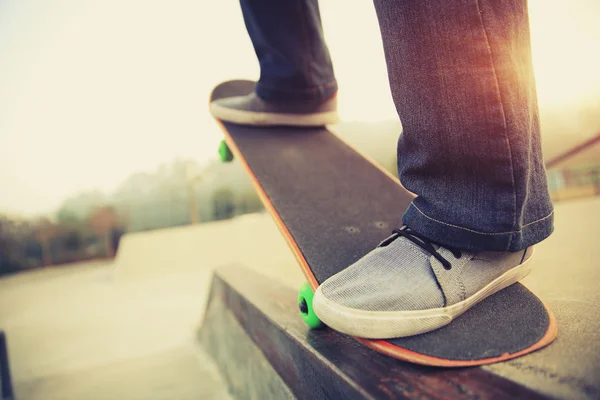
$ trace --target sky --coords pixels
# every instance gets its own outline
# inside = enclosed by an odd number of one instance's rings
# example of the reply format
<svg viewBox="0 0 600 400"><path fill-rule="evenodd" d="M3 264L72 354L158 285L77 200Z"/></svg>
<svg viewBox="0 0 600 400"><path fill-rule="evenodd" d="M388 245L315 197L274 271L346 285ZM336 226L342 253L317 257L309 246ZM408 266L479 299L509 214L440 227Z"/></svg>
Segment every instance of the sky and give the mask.
<svg viewBox="0 0 600 400"><path fill-rule="evenodd" d="M174 0L168 2L153 0L3 0L0 6L0 213L31 215L54 211L65 198L85 190L97 189L109 193L131 173L152 170L177 158L193 159L200 164L216 158L216 149L221 138L220 130L208 113L207 98L212 87L222 81L235 78L257 79L259 71L253 49L246 33L237 1ZM530 2L533 49L540 104L574 104L583 99L600 99L600 31L597 20L600 15L600 3L596 0L534 0ZM340 86L339 100L341 120L377 121L397 118L391 99L376 16L371 1L322 0L320 4L326 37Z"/></svg>

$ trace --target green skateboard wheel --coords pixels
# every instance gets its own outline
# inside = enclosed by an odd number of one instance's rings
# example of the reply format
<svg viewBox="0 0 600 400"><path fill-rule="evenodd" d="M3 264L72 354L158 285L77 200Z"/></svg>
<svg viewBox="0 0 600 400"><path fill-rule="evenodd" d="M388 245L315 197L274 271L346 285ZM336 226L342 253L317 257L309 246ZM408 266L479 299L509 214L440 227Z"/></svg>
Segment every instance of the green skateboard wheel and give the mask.
<svg viewBox="0 0 600 400"><path fill-rule="evenodd" d="M314 294L312 289L308 283L304 283L299 289L298 298L298 303L301 315L305 323L311 328L316 329L324 327L324 325L315 313L312 307L312 303Z"/></svg>
<svg viewBox="0 0 600 400"><path fill-rule="evenodd" d="M233 154L224 139L220 143L218 151L219 152L220 160L223 162L231 162L234 158Z"/></svg>

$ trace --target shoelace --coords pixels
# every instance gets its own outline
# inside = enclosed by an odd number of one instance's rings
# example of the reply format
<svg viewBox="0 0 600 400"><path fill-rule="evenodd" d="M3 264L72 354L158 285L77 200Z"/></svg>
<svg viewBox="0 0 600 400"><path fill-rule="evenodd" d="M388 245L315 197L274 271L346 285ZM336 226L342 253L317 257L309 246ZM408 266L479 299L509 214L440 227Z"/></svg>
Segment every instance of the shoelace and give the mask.
<svg viewBox="0 0 600 400"><path fill-rule="evenodd" d="M394 229L391 236L380 244L379 247L384 247L400 237L404 237L432 255L434 257L441 263L445 270L450 270L452 267L450 262L445 259L442 255L440 255L434 246L434 244L440 246L439 244L432 242L418 233L405 226L400 229ZM461 258L462 254L460 250L453 249L445 247L457 258Z"/></svg>

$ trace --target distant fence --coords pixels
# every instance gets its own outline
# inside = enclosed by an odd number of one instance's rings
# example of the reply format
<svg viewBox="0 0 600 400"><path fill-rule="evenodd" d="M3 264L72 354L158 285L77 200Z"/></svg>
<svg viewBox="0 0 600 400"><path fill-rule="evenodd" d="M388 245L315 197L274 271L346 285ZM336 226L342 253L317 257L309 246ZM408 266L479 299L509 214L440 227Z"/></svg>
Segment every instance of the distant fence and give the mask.
<svg viewBox="0 0 600 400"><path fill-rule="evenodd" d="M13 400L14 396L9 366L7 345L6 342L6 337L4 332L0 330L0 384L1 386L0 390L1 400Z"/></svg>
<svg viewBox="0 0 600 400"><path fill-rule="evenodd" d="M593 137L568 150L561 154L546 162L546 168L548 169L553 168L557 165L582 152L587 150L593 146L600 142L600 133Z"/></svg>
<svg viewBox="0 0 600 400"><path fill-rule="evenodd" d="M559 201L577 198L595 196L600 195L600 165L549 171L548 172L548 184L551 196L553 201Z"/></svg>

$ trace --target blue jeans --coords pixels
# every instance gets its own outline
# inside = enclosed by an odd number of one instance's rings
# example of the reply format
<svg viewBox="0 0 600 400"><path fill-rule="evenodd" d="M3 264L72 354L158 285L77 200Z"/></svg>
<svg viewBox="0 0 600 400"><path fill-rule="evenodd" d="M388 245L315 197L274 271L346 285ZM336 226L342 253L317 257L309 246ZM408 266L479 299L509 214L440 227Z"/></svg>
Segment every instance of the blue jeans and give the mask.
<svg viewBox="0 0 600 400"><path fill-rule="evenodd" d="M538 109L531 56L527 2L523 0L374 0L381 30L392 95L403 126L398 145L398 171L402 184L417 196L404 214L403 223L432 240L445 246L469 250L518 251L546 239L553 231L553 208L549 195L541 151ZM330 57L324 41L317 0L241 0L244 18L261 66L261 75L257 88L257 94L267 100L286 101L326 99L336 93L337 87Z"/></svg>

